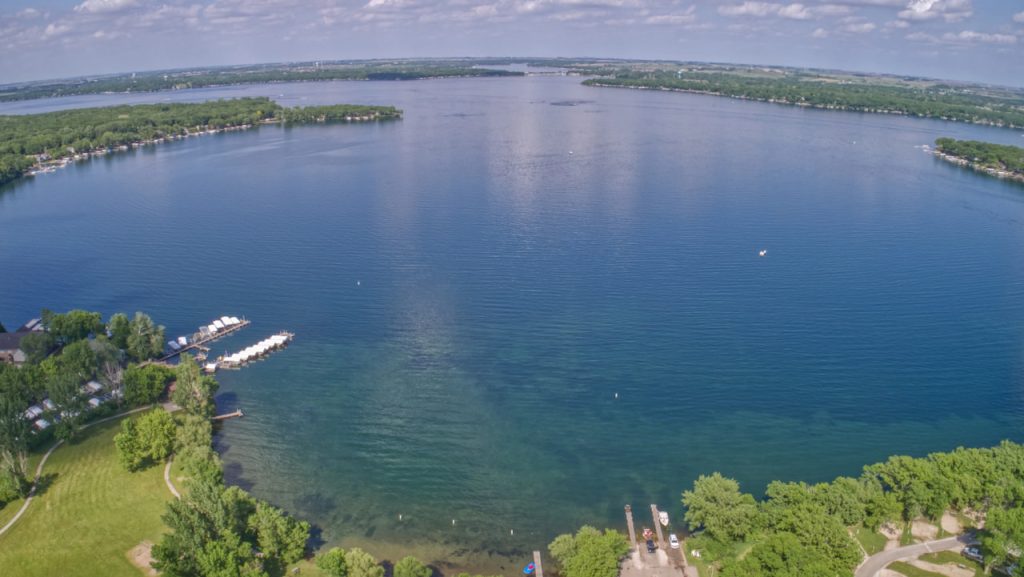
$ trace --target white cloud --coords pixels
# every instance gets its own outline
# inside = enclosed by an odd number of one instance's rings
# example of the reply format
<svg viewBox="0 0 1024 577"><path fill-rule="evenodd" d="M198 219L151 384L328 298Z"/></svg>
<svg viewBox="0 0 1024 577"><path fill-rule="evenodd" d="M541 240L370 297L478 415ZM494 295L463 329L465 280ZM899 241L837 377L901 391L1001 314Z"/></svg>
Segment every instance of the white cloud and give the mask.
<svg viewBox="0 0 1024 577"><path fill-rule="evenodd" d="M868 33L876 29L877 25L872 22L852 22L844 25L841 29L846 32L858 34Z"/></svg>
<svg viewBox="0 0 1024 577"><path fill-rule="evenodd" d="M138 0L86 0L73 9L78 12L91 13L107 13L120 11L129 8L134 7L138 5Z"/></svg>
<svg viewBox="0 0 1024 577"><path fill-rule="evenodd" d="M812 38L822 39L828 37L828 33L825 29L821 28L817 28L812 34Z"/></svg>
<svg viewBox="0 0 1024 577"><path fill-rule="evenodd" d="M966 42L970 43L977 42L993 44L1016 44L1018 40L1016 36L1011 34L987 33L978 32L970 30L965 30L956 34L952 33L947 33L943 35L942 40L949 42Z"/></svg>
<svg viewBox="0 0 1024 577"><path fill-rule="evenodd" d="M1013 18L1013 22L1024 23L1024 11L1014 14Z"/></svg>
<svg viewBox="0 0 1024 577"><path fill-rule="evenodd" d="M757 1L747 1L737 5L727 5L719 6L718 13L724 16L733 17L778 17L796 20L809 20L824 17L845 15L851 13L852 9L840 0L839 3L829 3L817 5L808 5L799 2L787 4Z"/></svg>
<svg viewBox="0 0 1024 577"><path fill-rule="evenodd" d="M973 15L973 9L971 0L910 0L905 9L898 13L898 17L904 20L915 21L921 21L932 20L941 18L949 23L961 21Z"/></svg>
<svg viewBox="0 0 1024 577"><path fill-rule="evenodd" d="M44 30L42 36L44 39L48 39L61 36L71 31L71 27L64 23L49 23Z"/></svg>

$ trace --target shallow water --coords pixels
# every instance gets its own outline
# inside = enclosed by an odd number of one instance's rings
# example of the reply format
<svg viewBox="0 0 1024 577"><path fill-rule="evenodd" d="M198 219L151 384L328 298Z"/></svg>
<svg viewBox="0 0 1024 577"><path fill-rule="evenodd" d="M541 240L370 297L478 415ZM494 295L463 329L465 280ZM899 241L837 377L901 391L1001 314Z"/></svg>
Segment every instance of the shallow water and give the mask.
<svg viewBox="0 0 1024 577"><path fill-rule="evenodd" d="M254 325L218 343L213 352L236 351L282 328L298 333L292 347L241 371L220 373L222 409L244 408L247 417L226 423L217 438L230 480L316 523L327 543L360 544L391 559L409 552L469 569L514 572L528 551L583 523L622 527L622 505L657 503L679 518L679 495L698 474L719 470L758 495L770 479L828 480L895 453L917 454L1021 438L1024 391L1024 188L944 164L915 147L945 135L1021 144L1020 132L906 118L817 111L703 96L582 87L572 77L254 86L135 96L71 98L0 106L0 113L119 102L182 100L261 94L290 105L335 102L393 104L405 110L405 120L384 124L276 128L195 138L95 160L19 184L0 194L0 317L10 327L41 309L147 310L175 336L223 314L248 316Z"/></svg>

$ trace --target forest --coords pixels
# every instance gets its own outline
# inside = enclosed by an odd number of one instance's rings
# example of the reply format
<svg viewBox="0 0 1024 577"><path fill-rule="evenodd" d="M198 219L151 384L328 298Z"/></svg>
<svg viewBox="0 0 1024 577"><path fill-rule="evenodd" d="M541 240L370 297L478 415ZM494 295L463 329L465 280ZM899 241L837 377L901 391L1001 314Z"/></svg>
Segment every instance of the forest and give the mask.
<svg viewBox="0 0 1024 577"><path fill-rule="evenodd" d="M936 149L940 152L963 160L979 167L1000 171L1005 171L1024 177L1024 148L1008 145L1003 145L971 140L957 140L950 138L941 138L936 140Z"/></svg>
<svg viewBox="0 0 1024 577"><path fill-rule="evenodd" d="M398 119L402 112L394 107L348 105L344 104L301 108L285 108L267 98L241 98L197 103L174 103L65 110L40 114L0 116L0 186L21 177L39 164L129 145L146 143L208 130L248 126L270 122L299 123L333 121Z"/></svg>

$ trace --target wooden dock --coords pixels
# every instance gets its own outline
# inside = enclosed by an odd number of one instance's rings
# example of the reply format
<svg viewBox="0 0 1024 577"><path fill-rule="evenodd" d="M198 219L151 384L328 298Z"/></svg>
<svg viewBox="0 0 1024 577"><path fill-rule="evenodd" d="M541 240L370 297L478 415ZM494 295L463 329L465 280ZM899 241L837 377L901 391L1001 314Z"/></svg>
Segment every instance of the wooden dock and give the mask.
<svg viewBox="0 0 1024 577"><path fill-rule="evenodd" d="M194 349L203 352L209 352L210 348L202 346L217 340L233 333L251 324L251 321L243 318L239 323L217 331L216 333L208 333L200 332L194 333L190 340L191 342L180 349L172 352L157 360L157 362L165 362L178 356L183 353Z"/></svg>
<svg viewBox="0 0 1024 577"><path fill-rule="evenodd" d="M244 413L240 408L234 412L216 416L211 419L217 421L225 420L233 418L239 418L244 417Z"/></svg>

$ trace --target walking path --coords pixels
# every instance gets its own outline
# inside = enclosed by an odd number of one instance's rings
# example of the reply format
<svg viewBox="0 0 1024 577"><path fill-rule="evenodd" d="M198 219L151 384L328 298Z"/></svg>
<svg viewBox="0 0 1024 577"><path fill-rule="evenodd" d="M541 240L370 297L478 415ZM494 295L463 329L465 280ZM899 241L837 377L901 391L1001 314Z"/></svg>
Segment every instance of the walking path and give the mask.
<svg viewBox="0 0 1024 577"><path fill-rule="evenodd" d="M33 500L38 488L43 468L51 454L60 446L63 444L64 440L58 440L47 452L40 461L36 469L33 485L25 502L15 515L4 527L0 528L0 535L2 535L10 529L20 518L25 512ZM151 405L130 410L83 425L79 430L83 430L95 425L121 418L128 415L152 409Z"/></svg>
<svg viewBox="0 0 1024 577"><path fill-rule="evenodd" d="M170 475L172 463L173 458L169 458L165 466L164 473L164 479L167 486L170 491L176 498L181 499L181 495L173 484Z"/></svg>
<svg viewBox="0 0 1024 577"><path fill-rule="evenodd" d="M881 570L892 562L914 557L927 553L956 549L968 543L969 537L965 535L962 535L916 544L881 552L868 558L855 572L855 577L875 577Z"/></svg>

